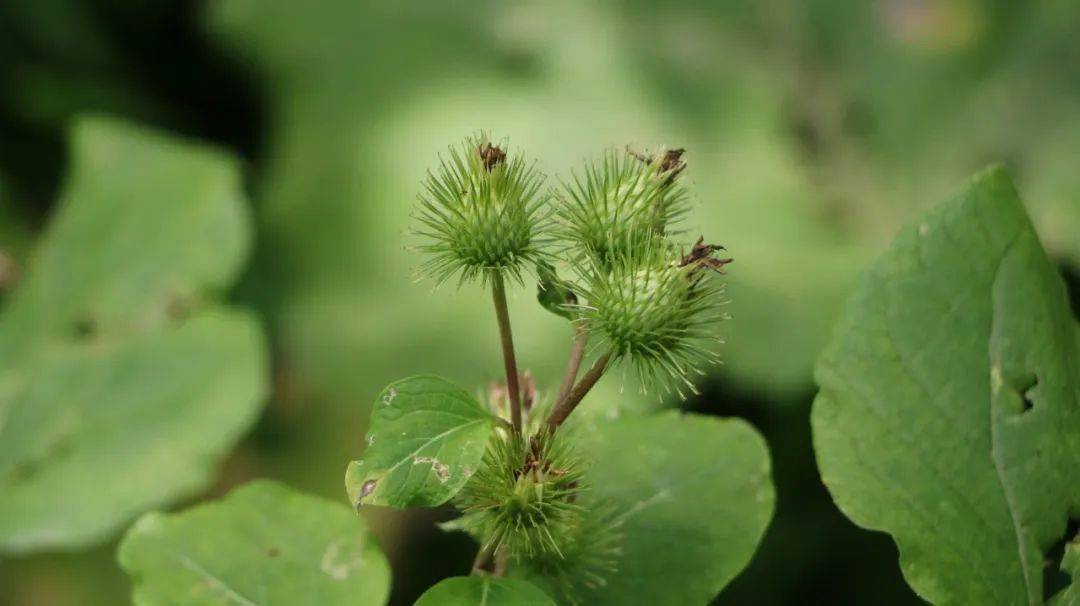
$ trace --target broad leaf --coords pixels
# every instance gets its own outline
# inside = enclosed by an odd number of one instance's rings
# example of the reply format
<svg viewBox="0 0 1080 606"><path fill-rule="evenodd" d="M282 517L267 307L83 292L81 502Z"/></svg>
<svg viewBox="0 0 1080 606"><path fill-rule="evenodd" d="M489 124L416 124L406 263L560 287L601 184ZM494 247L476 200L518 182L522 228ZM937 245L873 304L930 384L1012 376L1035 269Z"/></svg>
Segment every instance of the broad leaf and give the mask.
<svg viewBox="0 0 1080 606"><path fill-rule="evenodd" d="M555 606L554 602L541 590L529 582L518 579L494 578L489 576L449 577L426 591L418 600L414 606Z"/></svg>
<svg viewBox="0 0 1080 606"><path fill-rule="evenodd" d="M220 501L201 505L176 514L150 513L142 516L126 534L117 554L120 564L134 579L134 602L137 606L164 604L203 604L359 606L381 606L389 596L390 570L386 559L362 519L344 505L297 492L272 481L255 481L236 489Z"/></svg>
<svg viewBox="0 0 1080 606"><path fill-rule="evenodd" d="M842 511L859 525L891 533L899 547L902 571L914 590L934 604L1042 604L1044 553L1065 531L1067 515L1080 509L1080 333L1067 304L1063 284L1042 249L1008 176L999 168L978 175L966 190L899 235L893 245L862 280L831 343L816 367L820 390L812 414L816 452L823 479Z"/></svg>
<svg viewBox="0 0 1080 606"><path fill-rule="evenodd" d="M417 376L401 380L387 387L375 402L367 439L368 446L361 459L350 464L346 473L346 488L354 505L384 505L393 507L434 506L442 504L459 491L479 464L497 419L486 410L469 393L446 380L435 376Z"/></svg>
<svg viewBox="0 0 1080 606"><path fill-rule="evenodd" d="M756 430L743 421L682 414L675 411L643 417L628 417L576 429L582 452L589 458L587 503L591 507L611 508L620 536L613 572L598 571L605 583L583 583L576 598L589 605L653 604L678 606L707 603L748 564L772 516L775 497L770 474L770 462L765 443ZM559 590L559 579L547 580L553 593Z"/></svg>
<svg viewBox="0 0 1080 606"><path fill-rule="evenodd" d="M74 131L71 173L57 210L23 280L0 319L0 550L13 551L82 546L107 538L140 512L206 488L216 462L254 421L266 390L265 347L257 321L250 315L210 303L213 293L228 286L243 262L250 231L235 163L220 152L105 119L80 120Z"/></svg>

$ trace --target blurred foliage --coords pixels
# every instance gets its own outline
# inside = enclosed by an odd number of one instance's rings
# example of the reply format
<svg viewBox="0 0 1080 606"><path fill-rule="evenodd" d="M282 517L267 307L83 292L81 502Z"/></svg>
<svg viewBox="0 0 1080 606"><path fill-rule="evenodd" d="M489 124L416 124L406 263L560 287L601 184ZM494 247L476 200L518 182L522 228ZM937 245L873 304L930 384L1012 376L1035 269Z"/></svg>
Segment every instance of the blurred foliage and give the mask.
<svg viewBox="0 0 1080 606"><path fill-rule="evenodd" d="M234 489L226 498L171 515L153 511L139 518L125 535L118 552L118 560L135 581L133 600L137 605L176 604L317 604L323 606L384 606L391 590L389 565L364 523L347 504L305 495L273 481L257 480Z"/></svg>
<svg viewBox="0 0 1080 606"><path fill-rule="evenodd" d="M829 0L469 3L242 0L203 3L189 0L18 0L0 5L0 249L21 260L61 181L65 125L76 111L102 109L227 144L248 156L258 233L254 260L234 297L262 309L272 332L276 368L274 404L254 434L223 471L223 485L254 474L271 475L325 495L341 497L340 470L361 447L366 408L385 382L423 369L475 386L498 375L497 340L487 298L479 289L440 292L435 304L428 284L410 284L408 213L422 175L445 144L483 127L528 149L554 177L606 147L672 145L688 147L689 177L698 200L688 240L700 233L730 249L730 312L720 385L751 394L759 407L787 407L767 414L791 424L804 424L811 368L861 267L884 247L896 228L993 159L1009 164L1050 256L1061 263L1080 264L1080 171L1080 103L1080 5L1064 0L1022 4L1003 0ZM510 300L520 358L549 389L573 336L563 321L541 309L529 284ZM770 532L764 549L728 593L737 596L742 578L768 578L769 596L828 572L822 557ZM781 426L768 436L780 478L777 526L808 510L835 516L820 490L790 490L781 463L812 472L808 440L776 441L794 430ZM587 411L601 414L656 405L617 375L602 382ZM74 559L24 562L0 576L3 588L27 571L85 569ZM403 601L434 579L395 577ZM385 541L403 531L403 520L392 516L375 525ZM895 580L895 554L874 548L882 567ZM715 388L703 410L732 410ZM386 544L400 576L403 546ZM817 536L819 518L799 519L809 536ZM803 541L831 551L828 536ZM797 564L774 558L777 552L802 558ZM757 565L771 562L773 575L760 575ZM854 533L847 549L865 548ZM103 589L101 604L120 600ZM823 527L842 532L836 517ZM66 602L92 603L84 594Z"/></svg>
<svg viewBox="0 0 1080 606"><path fill-rule="evenodd" d="M1080 259L1080 212L1067 196L1076 189L1074 133L1080 129L1080 110L1068 102L1080 75L1077 62L1055 60L1080 53L1080 45L1059 24L1057 44L1027 44L1027 38L1045 39L1046 24L1080 19L1079 12L1049 9L1027 13L963 3L725 3L724 8L665 3L631 6L554 3L479 6L473 11L431 3L322 6L242 0L215 5L209 20L215 32L258 69L270 104L268 144L259 193L276 283L293 279L279 302L283 349L294 354L297 374L337 397L371 391L362 374L340 367L372 357L364 337L415 352L419 340L428 360L442 360L431 331L486 327L461 319L483 310L477 292L465 293L454 305L417 317L428 301L399 278L415 263L398 245L416 184L438 149L475 124L492 128L545 159L544 170L564 177L569 165L605 146L648 145L662 137L686 145L699 199L698 230L726 244L738 261L731 276L732 314L726 371L734 378L779 394L802 386L859 266L926 200L938 199L990 158L1003 158L1017 166L1050 250L1061 257ZM526 326L543 326L540 353L559 348L558 336L530 309ZM1055 112L1030 102L1028 79L1038 83L1040 97L1060 100ZM338 305L362 311L343 327ZM776 343L785 343L785 356L774 356ZM394 331L392 340L373 331Z"/></svg>
<svg viewBox="0 0 1080 606"><path fill-rule="evenodd" d="M79 119L72 131L73 163L61 200L35 250L32 264L0 316L0 551L16 554L61 549L86 549L114 536L144 510L204 491L215 480L215 467L255 419L266 395L266 346L254 316L215 303L215 299L234 279L250 246L250 218L239 188L239 170L229 156L207 146L185 143L105 118ZM56 596L55 582L38 589L32 564L21 573L31 601ZM93 594L98 581L85 584Z"/></svg>

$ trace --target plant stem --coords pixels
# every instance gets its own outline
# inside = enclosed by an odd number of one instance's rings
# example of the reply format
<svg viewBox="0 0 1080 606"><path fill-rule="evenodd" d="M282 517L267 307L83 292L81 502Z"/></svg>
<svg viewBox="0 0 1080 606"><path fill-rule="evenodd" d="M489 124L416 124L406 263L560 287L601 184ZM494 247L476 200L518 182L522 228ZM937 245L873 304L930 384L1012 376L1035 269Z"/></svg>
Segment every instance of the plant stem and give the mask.
<svg viewBox="0 0 1080 606"><path fill-rule="evenodd" d="M565 398L556 405L547 421L550 432L554 432L566 419L600 378L603 374L613 353L609 351L594 363L582 378L570 391Z"/></svg>
<svg viewBox="0 0 1080 606"><path fill-rule="evenodd" d="M476 573L485 570L492 562L493 550L489 546L480 549L475 558L472 567L472 573Z"/></svg>
<svg viewBox="0 0 1080 606"><path fill-rule="evenodd" d="M511 411L511 420L516 432L521 434L522 424L519 380L510 322L508 314L504 283L502 274L497 271L492 271L492 288L493 298L500 334L506 379Z"/></svg>
<svg viewBox="0 0 1080 606"><path fill-rule="evenodd" d="M505 574L509 564L508 555L505 550L501 551L496 551L494 555L493 576L498 577L503 577Z"/></svg>
<svg viewBox="0 0 1080 606"><path fill-rule="evenodd" d="M575 324L575 331L576 335L566 370L555 399L556 403L561 402L566 396L572 387L577 377L589 337L589 330L582 324Z"/></svg>

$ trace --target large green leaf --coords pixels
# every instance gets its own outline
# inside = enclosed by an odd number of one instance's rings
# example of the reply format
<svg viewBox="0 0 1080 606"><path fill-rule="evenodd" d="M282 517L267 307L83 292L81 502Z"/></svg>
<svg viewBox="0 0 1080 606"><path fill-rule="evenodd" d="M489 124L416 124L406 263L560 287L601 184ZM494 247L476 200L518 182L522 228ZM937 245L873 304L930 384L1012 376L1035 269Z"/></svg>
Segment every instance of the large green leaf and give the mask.
<svg viewBox="0 0 1080 606"><path fill-rule="evenodd" d="M938 604L1042 604L1044 553L1064 532L1068 514L1080 515L1080 332L1067 304L1063 284L1045 254L1007 175L999 168L978 175L963 192L902 233L862 280L816 372L821 388L812 415L816 452L823 479L840 508L858 525L891 533L898 544L904 576L921 597Z"/></svg>
<svg viewBox="0 0 1080 606"><path fill-rule="evenodd" d="M126 534L117 554L120 564L134 578L134 603L139 606L174 604L206 605L225 604L269 606L273 604L335 606L382 606L389 595L390 572L388 563L361 518L344 505L299 493L273 481L256 481L236 489L221 501L198 506L177 514L149 513L140 518Z"/></svg>
<svg viewBox="0 0 1080 606"><path fill-rule="evenodd" d="M479 464L497 419L467 392L446 380L435 376L417 376L404 379L388 386L376 400L367 437L368 446L361 459L350 464L346 473L346 487L353 504L384 505L393 507L434 506L444 503L461 489Z"/></svg>
<svg viewBox="0 0 1080 606"><path fill-rule="evenodd" d="M416 602L416 606L554 606L552 599L536 586L519 579L494 578L489 576L451 577L440 582L425 592Z"/></svg>
<svg viewBox="0 0 1080 606"><path fill-rule="evenodd" d="M230 285L248 249L249 227L235 162L220 152L105 119L84 119L74 127L71 170L60 204L22 282L0 320L0 550L21 551L53 547L79 547L104 539L140 512L207 487L215 464L256 417L266 389L265 347L258 324L251 315L210 303L214 293Z"/></svg>
<svg viewBox="0 0 1080 606"><path fill-rule="evenodd" d="M577 598L589 605L655 604L676 606L707 603L748 564L772 516L775 498L767 448L759 434L744 421L683 414L673 411L662 414L602 421L574 429L588 463L587 505L612 510L618 523L619 547L614 573L601 573L606 582L584 584ZM549 581L553 595L559 591L558 581Z"/></svg>

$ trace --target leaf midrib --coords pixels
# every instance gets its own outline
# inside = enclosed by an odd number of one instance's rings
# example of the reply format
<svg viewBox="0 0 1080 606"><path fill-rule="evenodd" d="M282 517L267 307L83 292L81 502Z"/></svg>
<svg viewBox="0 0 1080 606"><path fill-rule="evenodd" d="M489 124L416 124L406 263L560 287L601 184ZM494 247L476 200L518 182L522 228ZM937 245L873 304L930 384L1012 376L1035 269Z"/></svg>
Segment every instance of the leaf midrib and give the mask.
<svg viewBox="0 0 1080 606"><path fill-rule="evenodd" d="M252 601L218 577L200 566L184 554L171 550L166 550L170 557L176 561L185 568L196 574L204 579L212 582L226 591L226 597L238 604L245 606L261 606L256 602Z"/></svg>
<svg viewBox="0 0 1080 606"><path fill-rule="evenodd" d="M1009 513L1022 571L1028 603L1032 606L1036 606L1041 603L1041 595L1036 594L1032 585L1028 556L1023 539L1022 522L1018 515L1018 508L1014 501L1014 496L1007 484L1004 471L1004 466L999 449L999 432L994 416L994 386L991 377L993 366L991 341L993 334L993 322L997 315L995 292L997 291L997 284L1005 261L1011 253L1014 246L1022 237L1022 233L1018 233L1008 244L1002 252L995 269L990 291L991 326L988 332L987 349L988 371L986 375L989 386L990 399L988 403L991 445L991 457L994 465L995 473Z"/></svg>

